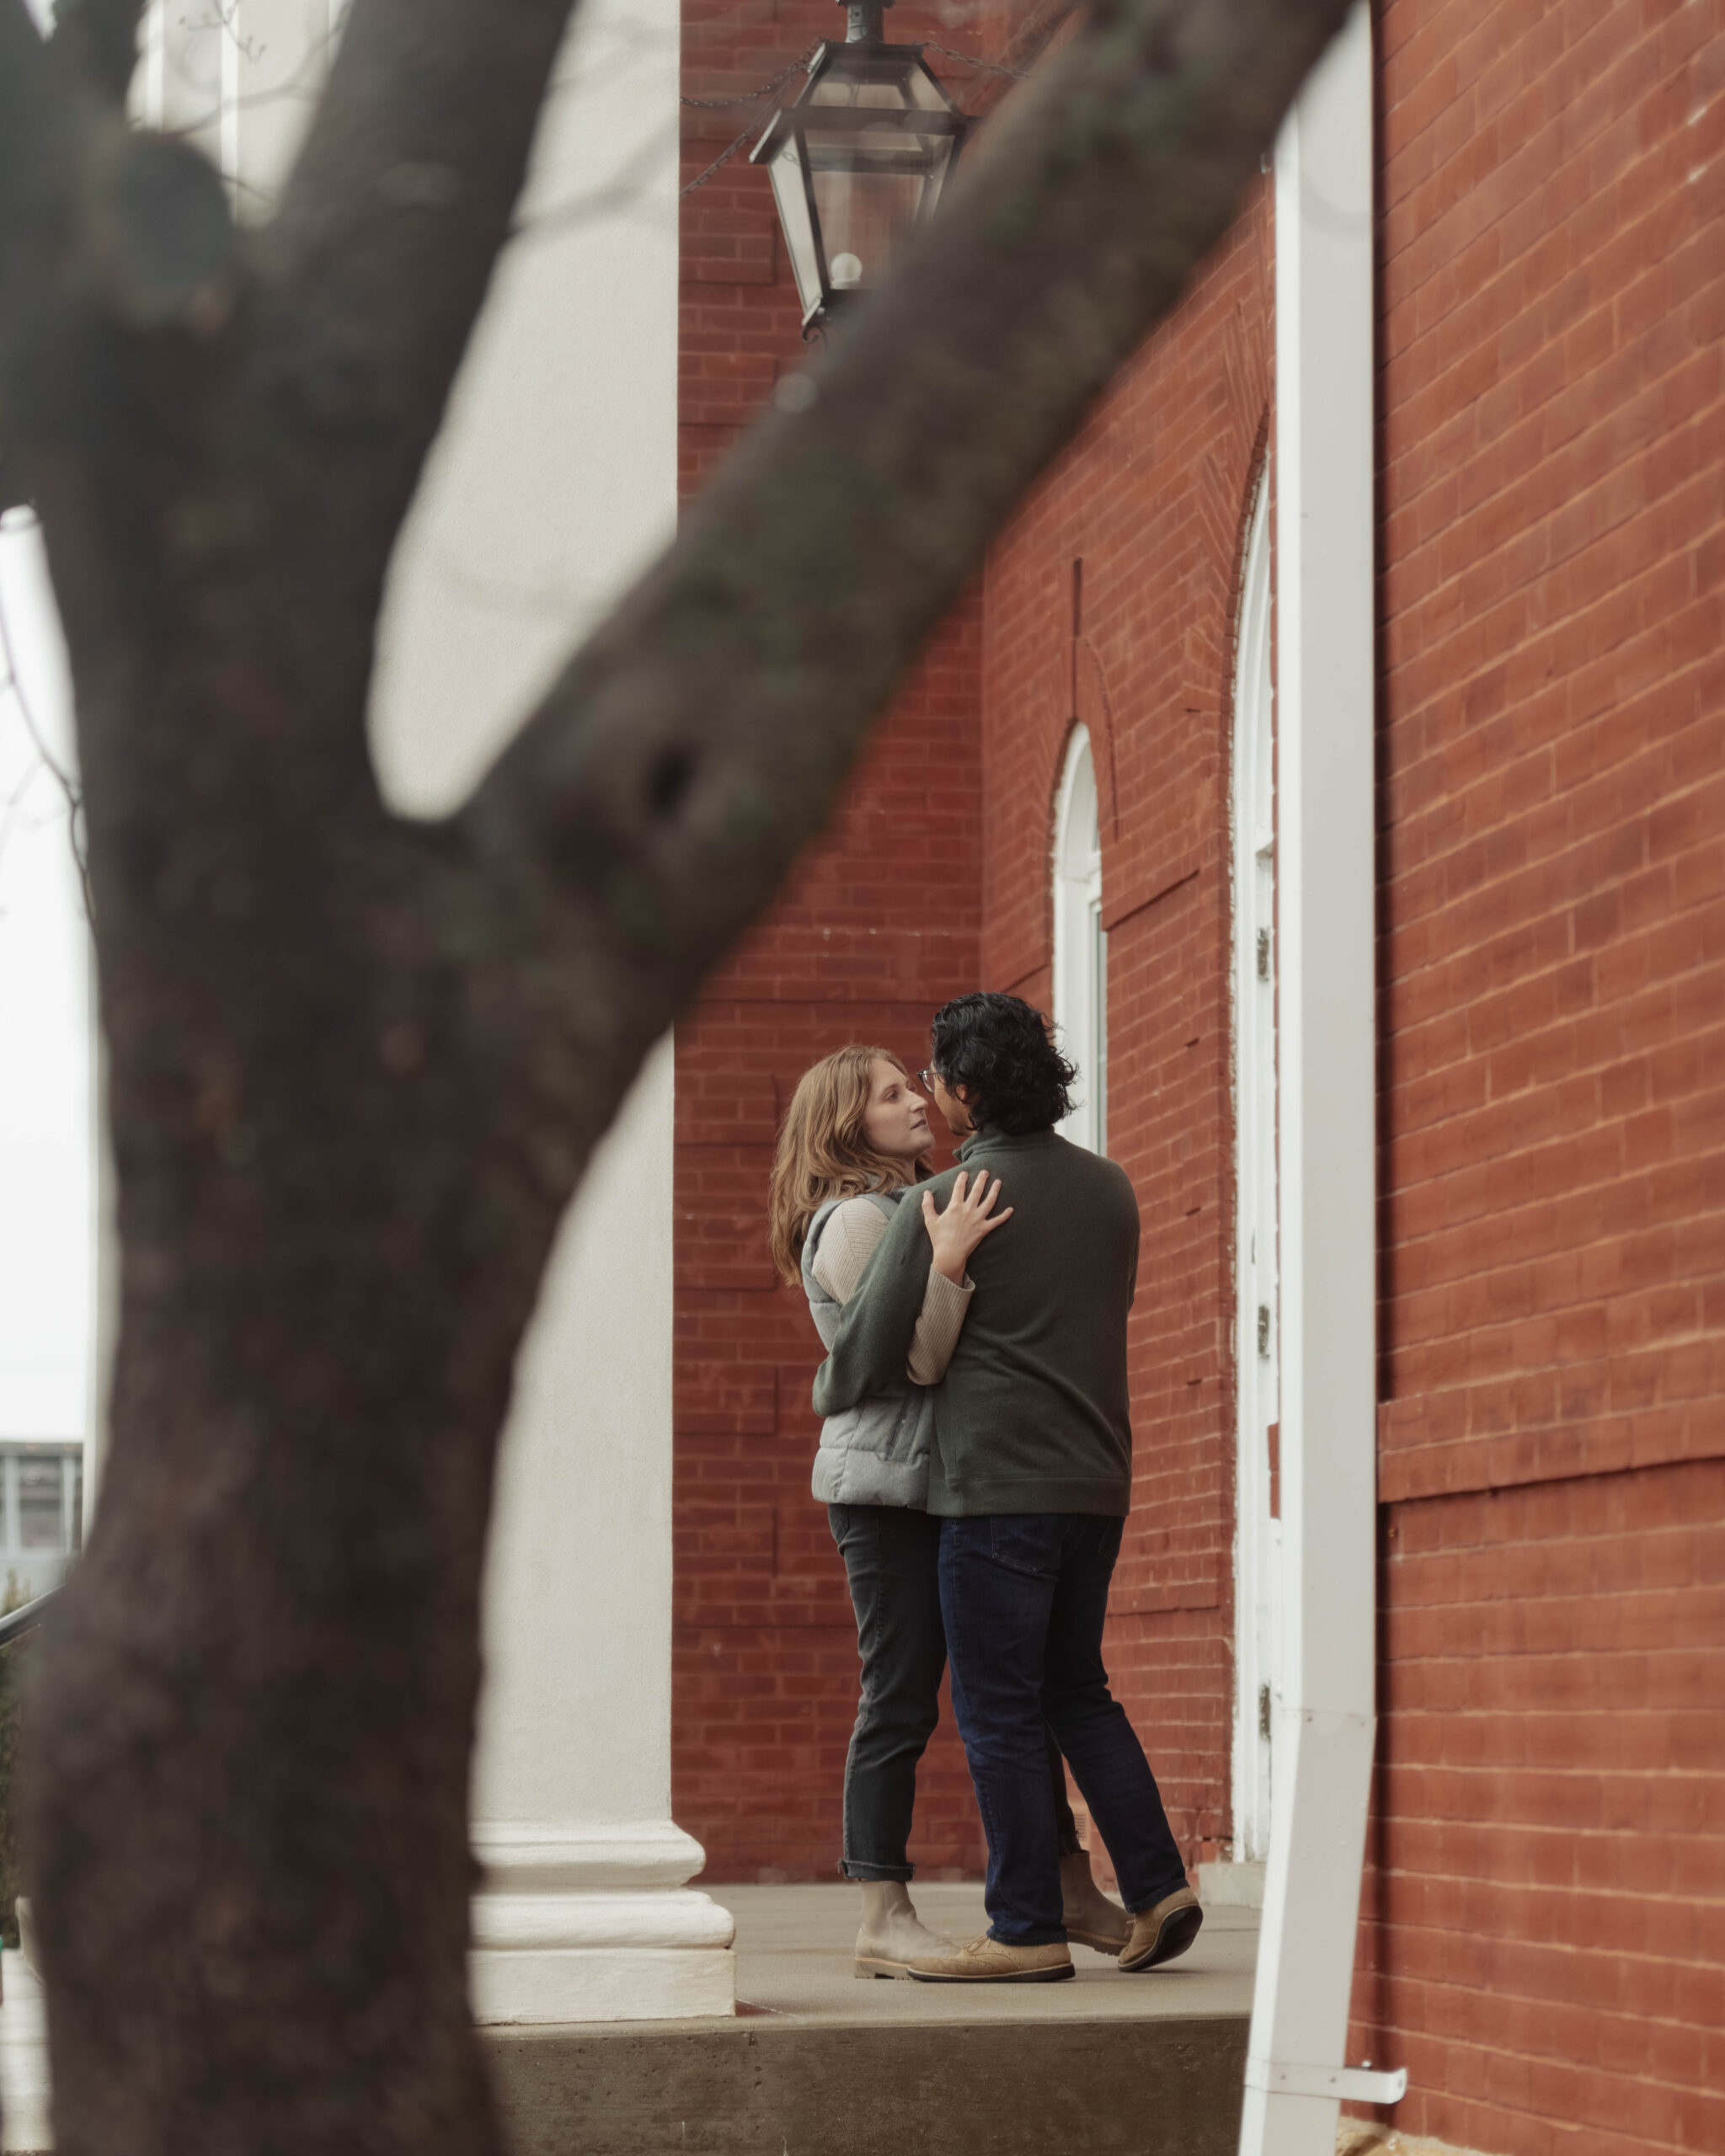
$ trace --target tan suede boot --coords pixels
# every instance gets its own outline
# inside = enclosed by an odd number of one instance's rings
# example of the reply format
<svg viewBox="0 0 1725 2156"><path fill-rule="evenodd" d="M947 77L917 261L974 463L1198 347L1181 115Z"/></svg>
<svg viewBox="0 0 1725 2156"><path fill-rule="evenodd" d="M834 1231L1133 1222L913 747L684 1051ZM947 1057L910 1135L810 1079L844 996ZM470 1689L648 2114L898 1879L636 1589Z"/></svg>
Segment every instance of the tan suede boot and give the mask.
<svg viewBox="0 0 1725 2156"><path fill-rule="evenodd" d="M1063 1943L1028 1945L1012 1945L985 1935L972 1940L953 1953L916 1959L908 1972L913 1980L927 1983L1044 1983L1070 1978L1076 1973L1067 1946Z"/></svg>
<svg viewBox="0 0 1725 2156"><path fill-rule="evenodd" d="M1118 1960L1123 1972L1146 1971L1163 1964L1186 1952L1196 1939L1204 1919L1198 1897L1190 1887L1182 1887L1133 1918L1131 1936Z"/></svg>
<svg viewBox="0 0 1725 2156"><path fill-rule="evenodd" d="M893 1881L861 1881L862 1919L856 1942L853 1972L857 1977L900 1978L908 1976L912 1959L953 1951L953 1941L928 1930L919 1920L905 1882Z"/></svg>
<svg viewBox="0 0 1725 2156"><path fill-rule="evenodd" d="M1126 1946L1131 1934L1132 1920L1120 1905L1104 1894L1092 1878L1089 1853L1082 1850L1060 1858L1063 1923L1070 1942L1081 1944L1115 1958Z"/></svg>

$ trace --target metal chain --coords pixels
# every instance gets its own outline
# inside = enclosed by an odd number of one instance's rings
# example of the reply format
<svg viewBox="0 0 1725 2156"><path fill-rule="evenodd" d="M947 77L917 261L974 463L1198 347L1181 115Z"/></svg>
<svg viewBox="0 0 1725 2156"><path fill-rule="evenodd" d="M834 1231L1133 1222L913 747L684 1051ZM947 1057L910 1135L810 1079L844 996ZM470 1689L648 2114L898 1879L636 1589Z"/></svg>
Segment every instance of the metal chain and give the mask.
<svg viewBox="0 0 1725 2156"><path fill-rule="evenodd" d="M806 65L821 41L817 40L771 80L756 89L727 97L703 99L684 96L680 100L683 107L700 109L728 109L741 104L755 102L775 93L794 74Z"/></svg>
<svg viewBox="0 0 1725 2156"><path fill-rule="evenodd" d="M773 95L811 59L819 45L819 40L769 81L756 90L726 98L701 99L683 96L680 102L684 108L707 110L732 109L740 105L757 103ZM739 152L756 130L751 122L707 168L680 190L680 201L711 180Z"/></svg>
<svg viewBox="0 0 1725 2156"><path fill-rule="evenodd" d="M1028 80L1031 71L1017 69L994 62L935 43L927 43L924 49L958 61L980 72L1015 80Z"/></svg>
<svg viewBox="0 0 1725 2156"><path fill-rule="evenodd" d="M726 149L703 171L680 190L680 200L686 198L704 184L733 158L754 134L755 130L752 125L737 136Z"/></svg>

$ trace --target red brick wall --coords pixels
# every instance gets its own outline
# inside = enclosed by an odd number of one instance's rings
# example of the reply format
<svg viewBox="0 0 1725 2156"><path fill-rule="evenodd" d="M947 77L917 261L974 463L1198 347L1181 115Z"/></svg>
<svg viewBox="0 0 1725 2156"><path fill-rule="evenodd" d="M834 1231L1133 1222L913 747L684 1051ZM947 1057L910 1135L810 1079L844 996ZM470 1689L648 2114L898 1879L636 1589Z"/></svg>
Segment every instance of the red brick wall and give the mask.
<svg viewBox="0 0 1725 2156"><path fill-rule="evenodd" d="M1081 436L993 551L984 589L985 981L1048 1006L1051 997L1049 851L1053 800L1073 716L1087 724L1097 774L1108 962L1108 1150L1130 1174L1141 1201L1144 1245L1131 1337L1135 1502L1112 1603L1108 1655L1115 1686L1143 1737L1189 1863L1215 1854L1231 1835L1227 1784L1232 1704L1232 1273L1228 780L1234 627L1247 516L1261 466L1270 387L1270 230L1267 189L1260 189L1172 318L1103 400ZM1076 649L1073 636L1073 562L1082 565Z"/></svg>
<svg viewBox="0 0 1725 2156"><path fill-rule="evenodd" d="M765 1244L766 1182L777 1124L800 1072L830 1048L857 1038L895 1049L913 1070L926 1060L928 1017L942 1001L976 985L980 889L979 613L974 599L960 607L900 697L850 789L836 825L806 857L792 888L708 987L697 1017L679 1030L676 1054L676 1369L673 1724L673 1812L708 1848L708 1879L830 1877L841 1852L842 1765L856 1700L856 1639L841 1564L808 1484L819 1426L808 1399L820 1348L800 1293L776 1284ZM685 488L697 488L786 367L801 361L800 315L764 175L739 155L683 202L681 433ZM766 83L819 36L843 36L844 14L827 0L753 10L701 0L685 13L685 95L724 98ZM977 1873L984 1860L980 1829L948 1712L921 1776L913 1860L932 1872ZM697 179L747 125L758 136L769 104L685 110L684 182ZM901 4L889 27L905 41L943 35L932 20ZM945 40L980 50L979 31ZM964 69L937 61L958 87Z"/></svg>
<svg viewBox="0 0 1725 2156"><path fill-rule="evenodd" d="M1514 2156L1725 2147L1718 2031L1725 2019L1725 685L1720 589L1724 559L1725 13L1718 5L1388 0L1381 20L1384 1265L1381 1495L1386 1504L1383 1764L1355 2045L1413 2073L1397 2125Z"/></svg>
<svg viewBox="0 0 1725 2156"><path fill-rule="evenodd" d="M1407 2064L1413 2089L1395 2115L1399 2127L1507 2156L1725 2148L1719 2047L1725 2023L1725 1844L1721 1834L1725 1722L1725 1462L1706 1461L1428 1498L1389 1513L1382 1574L1386 1609L1378 1806L1352 2055Z"/></svg>

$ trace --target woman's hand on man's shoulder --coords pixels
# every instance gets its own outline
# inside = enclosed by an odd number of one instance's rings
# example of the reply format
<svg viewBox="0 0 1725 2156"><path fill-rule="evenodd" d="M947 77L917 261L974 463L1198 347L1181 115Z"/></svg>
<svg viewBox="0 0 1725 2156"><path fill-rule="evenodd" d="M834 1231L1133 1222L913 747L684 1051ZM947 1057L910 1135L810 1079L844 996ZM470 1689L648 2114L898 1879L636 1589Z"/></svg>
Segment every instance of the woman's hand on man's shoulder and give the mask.
<svg viewBox="0 0 1725 2156"><path fill-rule="evenodd" d="M969 1257L985 1238L1009 1220L1013 1209L994 1209L1002 1191L1001 1180L979 1171L972 1184L967 1171L961 1170L952 1184L947 1205L941 1209L932 1189L923 1192L921 1210L932 1248L932 1268L955 1283L962 1283Z"/></svg>

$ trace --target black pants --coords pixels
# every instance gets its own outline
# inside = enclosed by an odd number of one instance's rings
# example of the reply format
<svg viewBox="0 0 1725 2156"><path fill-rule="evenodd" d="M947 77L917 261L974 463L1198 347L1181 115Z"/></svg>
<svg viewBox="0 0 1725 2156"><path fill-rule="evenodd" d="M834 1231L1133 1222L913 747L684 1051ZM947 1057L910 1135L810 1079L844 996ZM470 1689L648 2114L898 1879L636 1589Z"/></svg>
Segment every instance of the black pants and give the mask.
<svg viewBox="0 0 1725 2156"><path fill-rule="evenodd" d="M921 1512L891 1506L829 1506L829 1524L844 1560L857 1621L862 1672L861 1699L846 1765L841 1873L851 1879L909 1881L915 1873L906 1854L915 1804L916 1767L938 1720L938 1693L948 1659L939 1585L940 1522ZM1044 1732L1047 1767L1059 1854L1075 1853L1081 1847L1066 1793L1064 1765L1051 1733Z"/></svg>

